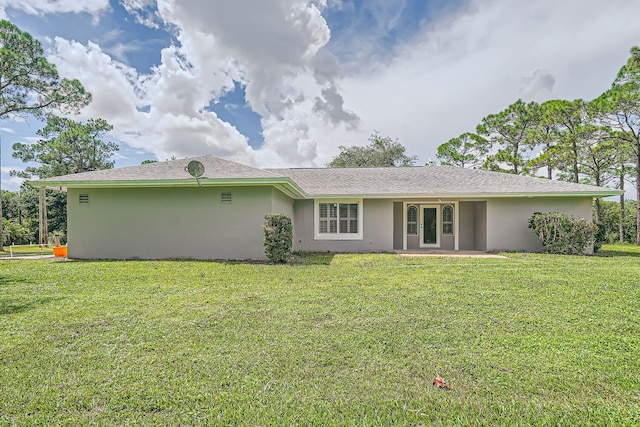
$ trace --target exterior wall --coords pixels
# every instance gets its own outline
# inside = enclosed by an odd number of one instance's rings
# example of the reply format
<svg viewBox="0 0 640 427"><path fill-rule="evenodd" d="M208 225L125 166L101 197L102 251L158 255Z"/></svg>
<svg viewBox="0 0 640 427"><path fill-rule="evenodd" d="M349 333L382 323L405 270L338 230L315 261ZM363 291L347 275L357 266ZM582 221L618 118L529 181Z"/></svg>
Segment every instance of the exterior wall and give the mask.
<svg viewBox="0 0 640 427"><path fill-rule="evenodd" d="M293 220L294 216L293 211L293 200L277 189L273 188L272 191L272 209L270 213L276 213L285 214L289 216Z"/></svg>
<svg viewBox="0 0 640 427"><path fill-rule="evenodd" d="M407 238L407 249L410 250L417 250L421 249L420 246L420 236L418 235L408 235Z"/></svg>
<svg viewBox="0 0 640 427"><path fill-rule="evenodd" d="M537 238L527 226L528 220L535 212L560 212L578 218L592 219L592 199L584 197L574 197L572 198L548 198L494 199L487 200L486 214L487 218L487 250L541 251L543 247Z"/></svg>
<svg viewBox="0 0 640 427"><path fill-rule="evenodd" d="M475 235L474 212L474 202L459 202L459 213L458 217L459 223L459 250L475 250Z"/></svg>
<svg viewBox="0 0 640 427"><path fill-rule="evenodd" d="M460 227L459 246L459 250L469 250L486 251L486 202L482 201L460 201L459 206L460 211L459 214Z"/></svg>
<svg viewBox="0 0 640 427"><path fill-rule="evenodd" d="M393 249L397 249L402 250L403 248L403 202L394 202L393 205L394 230L393 237Z"/></svg>
<svg viewBox="0 0 640 427"><path fill-rule="evenodd" d="M68 252L70 258L89 259L152 259L175 258L210 259L265 259L262 228L265 213L284 213L292 218L294 226L294 249L306 251L363 252L388 251L402 248L404 207L402 203L379 199L363 199L363 240L314 240L314 200L293 200L273 187L199 187L194 188L87 189L68 189ZM460 201L458 205L459 250L495 250L542 251L540 242L527 227L527 221L534 212L562 212L576 217L591 219L591 197L549 198L493 199L477 202ZM454 249L454 236L441 236L440 249ZM407 236L407 249L419 249L419 237ZM232 204L221 203L221 192L231 192ZM79 204L79 194L89 194L89 204Z"/></svg>
<svg viewBox="0 0 640 427"><path fill-rule="evenodd" d="M294 205L294 250L309 251L354 252L365 252L388 251L392 250L394 245L393 225L394 221L393 213L394 209L393 200L365 199L363 203L363 240L314 240L314 200L295 200Z"/></svg>
<svg viewBox="0 0 640 427"><path fill-rule="evenodd" d="M178 258L205 259L264 259L263 236L262 227L265 213L276 212L292 215L292 200L271 187L199 187L195 188L87 189L68 189L68 253L70 258L91 259L155 259ZM221 192L231 192L232 202L228 204L221 203ZM79 204L79 194L89 194L89 204Z"/></svg>
<svg viewBox="0 0 640 427"><path fill-rule="evenodd" d="M479 202L473 202L474 216L474 243L473 250L486 251L487 249L487 204L484 200Z"/></svg>
<svg viewBox="0 0 640 427"><path fill-rule="evenodd" d="M441 235L440 249L443 250L454 250L455 248L455 236L453 235ZM442 228L441 224L440 227Z"/></svg>

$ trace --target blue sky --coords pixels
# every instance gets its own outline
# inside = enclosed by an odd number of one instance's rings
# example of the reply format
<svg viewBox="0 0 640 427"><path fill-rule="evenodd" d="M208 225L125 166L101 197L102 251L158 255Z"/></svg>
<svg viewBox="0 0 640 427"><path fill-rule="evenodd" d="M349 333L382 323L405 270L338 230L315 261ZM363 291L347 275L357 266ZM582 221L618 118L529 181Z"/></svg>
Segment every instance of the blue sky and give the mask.
<svg viewBox="0 0 640 427"><path fill-rule="evenodd" d="M640 4L619 0L581 0L522 2L503 0L364 1L330 0L228 0L212 2L203 0L88 0L28 1L0 0L0 14L39 39L62 76L79 79L95 99L76 119L102 117L115 126L108 138L120 145L115 166L137 165L143 160L211 154L256 166L323 166L338 152L339 145L364 145L374 130L398 140L423 163L434 158L438 144L473 129L483 116L498 112L518 98L529 100L592 98L608 88L632 45L640 44L640 35L633 17L640 13ZM10 156L13 142L33 140L42 123L1 120L2 188L16 190L20 182L7 172L26 166Z"/></svg>

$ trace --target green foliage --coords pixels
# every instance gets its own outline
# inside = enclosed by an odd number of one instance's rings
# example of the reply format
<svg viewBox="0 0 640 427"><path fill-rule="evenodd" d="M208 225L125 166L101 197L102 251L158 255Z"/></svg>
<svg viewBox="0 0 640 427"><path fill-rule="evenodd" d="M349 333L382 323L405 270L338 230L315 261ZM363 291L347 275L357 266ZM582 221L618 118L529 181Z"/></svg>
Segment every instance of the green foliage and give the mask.
<svg viewBox="0 0 640 427"><path fill-rule="evenodd" d="M60 79L55 66L47 61L41 44L28 33L20 30L17 26L6 20L0 20L0 119L19 117L30 115L41 117L47 112L58 111L66 113L77 112L91 101L91 96L83 87L78 80ZM2 225L0 221L0 250L2 240ZM0 217L3 217L0 204Z"/></svg>
<svg viewBox="0 0 640 427"><path fill-rule="evenodd" d="M32 144L28 143L14 143L13 148L13 157L26 162L38 162L39 166L29 166L22 172L11 171L15 175L28 178L34 175L39 178L43 178L113 168L114 162L108 159L119 149L116 143L101 141L105 134L114 128L103 119L90 119L84 124L65 118L53 116L48 116L47 125L36 133L43 138Z"/></svg>
<svg viewBox="0 0 640 427"><path fill-rule="evenodd" d="M0 425L33 426L149 425L362 426L559 426L628 426L637 425L640 376L640 325L638 321L638 285L640 253L637 247L604 246L602 256L578 257L507 253L508 259L404 257L389 254L335 255L329 264L323 262L284 266L249 263L170 261L99 262L0 261ZM455 388L447 392L431 385L437 373Z"/></svg>
<svg viewBox="0 0 640 427"><path fill-rule="evenodd" d="M602 245L606 243L606 229L604 225L600 223L596 223L596 228L597 226L595 237L594 236L593 252L596 253L602 248Z"/></svg>
<svg viewBox="0 0 640 427"><path fill-rule="evenodd" d="M557 213L544 213L535 212L528 222L528 228L532 229L541 242L546 253L579 255L584 254L592 248L596 251L595 243L598 230L598 226L584 219L580 219L572 218L565 214Z"/></svg>
<svg viewBox="0 0 640 427"><path fill-rule="evenodd" d="M282 263L286 262L290 259L292 251L293 231L291 219L286 214L267 214L265 217L265 222L263 226L264 236L264 242L265 254L270 261L276 263Z"/></svg>
<svg viewBox="0 0 640 427"><path fill-rule="evenodd" d="M55 246L57 243L56 237L57 237L61 245L67 245L66 225L65 223L65 228L63 229L55 229L49 233L48 238L49 236L49 240L47 243L52 246Z"/></svg>
<svg viewBox="0 0 640 427"><path fill-rule="evenodd" d="M20 220L21 213L20 206L20 202L18 193L11 192L6 190L1 190L1 202L2 204L0 212L4 218L11 219Z"/></svg>
<svg viewBox="0 0 640 427"><path fill-rule="evenodd" d="M635 168L636 199L640 201L640 48L636 46L631 48L629 60L620 70L610 89L600 96L597 100L604 121L612 126L618 147L627 152L628 158ZM640 243L640 213L636 213L636 241ZM640 211L640 204L637 209Z"/></svg>
<svg viewBox="0 0 640 427"><path fill-rule="evenodd" d="M91 101L91 96L83 87L78 80L60 79L55 66L46 60L41 44L28 33L21 31L18 27L3 19L0 23L0 80L2 84L0 91L0 118L30 114L41 116L47 111L58 110L66 113L71 112L77 112Z"/></svg>
<svg viewBox="0 0 640 427"><path fill-rule="evenodd" d="M23 172L12 171L11 174L27 178L34 176L41 178L112 168L115 163L109 159L118 148L115 143L101 141L105 134L113 128L104 119L90 119L84 124L69 119L48 115L46 126L36 133L43 138L34 143L17 143L13 145L13 157L27 163L36 162L39 166L27 166ZM66 203L67 197L65 192L46 190L49 232L58 231L66 235ZM25 216L29 222L26 226L38 231L38 212L39 198L38 191L24 183L21 193Z"/></svg>
<svg viewBox="0 0 640 427"><path fill-rule="evenodd" d="M518 174L528 172L527 167L530 153L534 145L531 137L533 130L539 122L539 105L534 102L526 103L521 100L517 101L498 114L492 114L482 119L482 123L478 125L476 130L478 134L486 138L493 147L497 147L497 151L486 159L485 168L492 170Z"/></svg>
<svg viewBox="0 0 640 427"><path fill-rule="evenodd" d="M38 195L36 190L26 183L23 183L19 192L2 191L2 217L10 221L9 227L12 229L6 232L10 233L10 237L4 239L4 241L15 244L23 244L37 241L35 237L38 232ZM49 208L55 213L57 210L53 203L49 203ZM66 225L66 213L63 212L62 221Z"/></svg>
<svg viewBox="0 0 640 427"><path fill-rule="evenodd" d="M620 242L620 223L622 220L623 232L623 242L628 243L637 244L636 235L637 217L637 204L635 200L626 200L625 205L624 214L621 219L621 208L620 203L611 201L601 201L600 222L604 228L604 238L607 243Z"/></svg>
<svg viewBox="0 0 640 427"><path fill-rule="evenodd" d="M465 133L458 137L451 139L438 147L436 155L442 165L447 165L477 169L483 167L490 149L490 144L485 138L473 133Z"/></svg>
<svg viewBox="0 0 640 427"><path fill-rule="evenodd" d="M356 146L347 147L339 145L340 153L326 166L331 167L375 167L398 166L409 166L414 165L417 160L417 156L410 156L406 154L406 148L396 140L395 141L388 137L382 137L378 132L374 132L369 138L370 144L364 147Z"/></svg>
<svg viewBox="0 0 640 427"><path fill-rule="evenodd" d="M20 224L16 221L2 218L3 226L2 243L8 245L14 244L19 245L28 244L35 241L35 235L30 229Z"/></svg>

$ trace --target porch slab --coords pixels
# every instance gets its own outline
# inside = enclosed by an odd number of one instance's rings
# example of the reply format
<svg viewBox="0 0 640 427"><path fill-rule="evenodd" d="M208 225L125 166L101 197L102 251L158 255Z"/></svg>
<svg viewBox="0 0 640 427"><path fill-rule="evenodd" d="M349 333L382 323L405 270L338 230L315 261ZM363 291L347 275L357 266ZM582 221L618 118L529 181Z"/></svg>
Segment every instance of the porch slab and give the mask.
<svg viewBox="0 0 640 427"><path fill-rule="evenodd" d="M396 250L392 252L401 256L416 257L451 257L474 258L497 258L506 259L506 256L480 251L465 251L443 250Z"/></svg>

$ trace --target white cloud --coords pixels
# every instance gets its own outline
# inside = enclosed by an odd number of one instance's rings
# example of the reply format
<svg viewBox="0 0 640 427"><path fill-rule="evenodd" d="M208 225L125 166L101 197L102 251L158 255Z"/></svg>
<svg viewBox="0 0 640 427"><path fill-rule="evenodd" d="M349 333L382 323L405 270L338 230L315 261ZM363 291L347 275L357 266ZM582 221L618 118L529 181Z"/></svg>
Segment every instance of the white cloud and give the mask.
<svg viewBox="0 0 640 427"><path fill-rule="evenodd" d="M135 17L137 22L152 28L159 28L159 21L157 11L155 7L156 5L156 0L121 0L122 5L126 11Z"/></svg>
<svg viewBox="0 0 640 427"><path fill-rule="evenodd" d="M99 45L90 42L86 45L56 37L55 42L55 53L47 58L57 66L59 73L63 76L76 78L80 80L88 91L92 93L93 99L90 105L83 110L80 118L102 117L115 126L126 128L133 126L140 120L136 107L143 106L143 101L140 97L140 79L135 69L126 66L120 62L113 60L110 56L103 52Z"/></svg>
<svg viewBox="0 0 640 427"><path fill-rule="evenodd" d="M102 51L99 46L91 42L86 45L56 38L56 54L49 59L57 65L61 75L77 77L93 96L93 101L80 115L79 119L98 117L104 118L114 126L113 136L133 147L146 150L161 158L192 156L208 153L238 160L252 161L252 154L245 138L235 128L219 120L214 113L202 110L210 100L209 93L213 88L197 77L183 58L184 54L176 47L165 48L162 53L162 64L154 69L151 75L139 75L136 70L114 60ZM223 88L229 79L223 79L218 82Z"/></svg>
<svg viewBox="0 0 640 427"><path fill-rule="evenodd" d="M54 13L79 13L84 12L95 15L109 8L109 0L36 0L23 1L7 0L0 0L0 19L6 19L6 10L11 9L18 10L28 14L39 15Z"/></svg>
<svg viewBox="0 0 640 427"><path fill-rule="evenodd" d="M361 128L370 131L377 128L382 134L396 138L423 162L434 155L438 145L466 131L472 131L484 116L501 111L522 96L523 82L533 77L534 92L525 94L541 102L545 98L592 99L607 89L619 68L626 61L630 46L640 43L635 17L640 13L640 3L630 3L623 0L604 2L597 0L544 0L516 3L506 0L476 0L455 15L429 26L411 42L397 48L392 61L382 62L368 72L348 75L340 82L345 103L362 118ZM318 142L319 159L335 155L335 145L367 144L359 133L343 132L335 142L335 133L312 127L308 134Z"/></svg>
<svg viewBox="0 0 640 427"><path fill-rule="evenodd" d="M342 122L352 127L357 123L357 114L345 109L335 81L339 76L339 67L332 54L321 51L330 38L330 31L318 7L324 7L324 3L315 4L299 0L281 0L270 2L247 0L219 3L214 7L207 1L166 1L159 12L166 22L177 27L182 47L200 80L209 76L226 76L245 85L247 103L261 116L266 144L264 150L274 150L278 156L291 162L306 162L315 152L315 144L307 138L307 116L311 111L312 106L309 100L320 99L315 105L316 112L326 117L332 126L339 126ZM231 83L223 88L231 89Z"/></svg>
<svg viewBox="0 0 640 427"><path fill-rule="evenodd" d="M111 51L111 57L96 43L83 44L57 38L52 58L63 76L79 78L95 98L82 117L103 117L115 126L113 136L133 147L152 152L160 159L209 153L264 166L324 165L336 154L338 145L364 145L373 129L398 140L423 162L434 157L436 147L450 138L474 129L484 115L499 112L520 97L542 101L548 98L593 98L606 89L627 57L631 45L640 43L634 18L640 13L640 4L621 0L543 0L515 3L508 0L476 0L436 22L426 24L414 37L379 57L371 41L393 27L403 24L398 20L400 5L390 8L379 1L369 4L378 24L369 35L355 34L348 50L365 54L347 67L329 49L330 30L321 12L327 7L349 8L349 2L314 0L241 0L213 3L203 0L160 0L154 10L152 0L125 0L122 5L146 26L162 25L174 32L178 45L163 48L160 64L144 75L123 63L126 48ZM253 150L239 131L207 110L207 106L234 88L234 81L244 85L250 107L261 116L265 140L264 148ZM46 2L29 2L35 13L44 13ZM95 11L106 3L93 2Z"/></svg>
<svg viewBox="0 0 640 427"><path fill-rule="evenodd" d="M55 38L56 52L49 58L57 65L61 75L78 78L93 95L94 100L80 118L102 117L114 125L114 136L132 146L148 150L160 158L210 153L250 163L256 163L255 151L248 145L247 138L206 108L234 87L234 81L245 86L247 102L261 116L265 142L260 158L273 158L288 164L312 163L316 156L316 142L307 136L310 122L331 128L345 126L351 129L356 127L359 119L356 113L346 108L338 87L340 68L336 58L323 48L329 40L330 32L319 8L327 7L324 1L284 0L266 2L251 0L218 3L214 6L203 0L176 1L167 0L158 4L157 16L167 26L174 29L179 45L163 48L160 65L144 76L123 63L125 55L122 51L111 51L111 57L96 43L81 44L76 42ZM150 2L145 0L124 1L125 8L138 16L149 11Z"/></svg>

